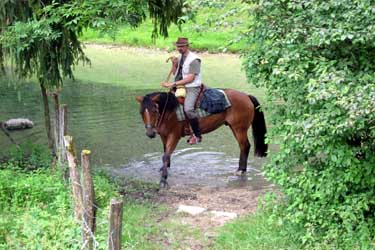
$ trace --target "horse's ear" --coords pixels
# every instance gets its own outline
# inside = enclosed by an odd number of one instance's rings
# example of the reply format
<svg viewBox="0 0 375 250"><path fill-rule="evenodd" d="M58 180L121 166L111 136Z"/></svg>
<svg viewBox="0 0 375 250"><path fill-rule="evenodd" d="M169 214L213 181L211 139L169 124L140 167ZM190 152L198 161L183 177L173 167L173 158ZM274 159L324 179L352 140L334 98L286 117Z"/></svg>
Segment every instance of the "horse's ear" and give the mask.
<svg viewBox="0 0 375 250"><path fill-rule="evenodd" d="M144 97L142 96L136 96L136 100L140 103L142 103Z"/></svg>
<svg viewBox="0 0 375 250"><path fill-rule="evenodd" d="M154 103L158 103L159 101L160 95L156 95L151 98Z"/></svg>

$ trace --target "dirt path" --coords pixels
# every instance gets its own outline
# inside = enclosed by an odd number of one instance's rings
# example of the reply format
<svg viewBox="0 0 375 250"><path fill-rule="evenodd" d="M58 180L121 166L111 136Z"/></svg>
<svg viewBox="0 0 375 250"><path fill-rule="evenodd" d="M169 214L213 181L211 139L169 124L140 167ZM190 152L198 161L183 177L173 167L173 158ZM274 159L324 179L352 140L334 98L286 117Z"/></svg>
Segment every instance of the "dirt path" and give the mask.
<svg viewBox="0 0 375 250"><path fill-rule="evenodd" d="M235 187L202 187L180 186L173 186L168 189L163 189L147 195L153 201L167 207L167 211L158 218L159 225L177 225L190 228L192 231L179 233L175 228L168 226L165 227L161 226L163 236L162 239L156 237L147 240L155 241L156 244L164 249L188 249L193 250L210 249L220 226L235 218L254 213L256 211L258 203L258 198L264 194L267 190L254 190L254 188L249 186ZM206 209L205 212L194 215L187 213L177 213L178 208L182 205L198 207ZM177 242L184 247L173 246ZM218 211L221 215L214 214L213 211ZM197 236L190 232L197 231ZM137 195L144 195L143 191Z"/></svg>
<svg viewBox="0 0 375 250"><path fill-rule="evenodd" d="M159 186L155 183L149 183L127 180L127 185L123 187L123 195L133 200L144 201L159 204L167 208L165 211L157 215L156 219L160 231L157 235L153 235L147 240L155 243L156 249L171 249L207 250L212 249L212 245L218 233L218 229L226 223L236 218L255 213L258 205L258 198L262 196L268 191L272 190L273 186L263 187L261 190L248 185L232 187L216 187L181 185L173 185L169 188L159 190ZM198 207L204 209L204 212L194 215L185 212L179 213L177 212L181 205Z"/></svg>

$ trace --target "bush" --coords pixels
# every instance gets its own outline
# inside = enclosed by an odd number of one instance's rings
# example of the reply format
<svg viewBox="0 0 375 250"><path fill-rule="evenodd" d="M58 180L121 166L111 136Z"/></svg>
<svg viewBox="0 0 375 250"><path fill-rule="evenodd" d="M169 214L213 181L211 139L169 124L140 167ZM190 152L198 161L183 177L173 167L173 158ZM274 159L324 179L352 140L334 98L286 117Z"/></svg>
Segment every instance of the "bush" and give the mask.
<svg viewBox="0 0 375 250"><path fill-rule="evenodd" d="M50 165L52 160L52 156L49 150L46 146L38 144L33 144L31 141L26 143L22 144L18 147L12 146L9 151L9 156L7 162L7 168L11 167L11 165L18 167L16 168L27 170L27 171L34 170L41 168L48 168Z"/></svg>
<svg viewBox="0 0 375 250"><path fill-rule="evenodd" d="M7 209L12 209L25 208L31 206L36 206L45 207L52 210L58 209L67 204L69 204L69 196L67 189L59 178L50 174L49 171L43 170L34 171L29 173L25 173L8 169L0 170L0 211Z"/></svg>
<svg viewBox="0 0 375 250"><path fill-rule="evenodd" d="M286 196L286 211L285 220L303 229L298 237L306 247L320 249L325 245L337 249L370 249L374 248L375 222L375 181L373 177L375 173L375 63L375 25L374 4L370 1L307 1L267 0L256 1L253 9L255 14L254 25L248 37L249 47L254 48L246 54L244 64L249 80L256 86L266 87L271 104L269 117L272 124L272 131L268 134L269 138L280 145L280 151L272 156L272 162L265 168L268 178L280 185Z"/></svg>
<svg viewBox="0 0 375 250"><path fill-rule="evenodd" d="M31 172L26 172L19 170L15 170L13 164L3 164L0 170L0 212L1 216L0 225L0 249L33 249L80 249L80 228L74 221L71 205L71 199L69 191L64 185L60 177L51 175L48 170L39 170Z"/></svg>

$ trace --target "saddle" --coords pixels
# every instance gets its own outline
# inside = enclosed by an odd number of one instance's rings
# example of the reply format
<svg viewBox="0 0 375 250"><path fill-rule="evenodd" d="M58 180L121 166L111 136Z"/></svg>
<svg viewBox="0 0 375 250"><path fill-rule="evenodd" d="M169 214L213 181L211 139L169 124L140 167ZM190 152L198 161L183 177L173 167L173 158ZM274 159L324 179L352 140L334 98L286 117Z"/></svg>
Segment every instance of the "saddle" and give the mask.
<svg viewBox="0 0 375 250"><path fill-rule="evenodd" d="M180 104L183 105L185 100L186 92L186 88L183 86L178 86L173 89L173 93L174 92L177 99ZM203 84L202 83L198 97L196 100L195 104L195 108L199 107L200 102L202 99L204 91L208 88Z"/></svg>
<svg viewBox="0 0 375 250"><path fill-rule="evenodd" d="M199 95L195 103L195 107L198 117L201 118L206 117L213 114L220 113L231 106L231 104L228 98L223 90L213 88L209 88L204 85L203 84L200 90ZM184 121L185 123L183 135L190 135L192 132L189 123L186 118L186 115L183 108L183 104L185 99L183 96L177 96L178 101L180 104L176 111L178 121Z"/></svg>
<svg viewBox="0 0 375 250"><path fill-rule="evenodd" d="M186 88L183 86L179 86L177 87L176 87L172 90L174 93L176 97L179 104L183 106L184 104L186 93ZM193 132L189 122L186 119L184 127L183 136L189 135L193 135ZM199 107L200 100L202 99L203 93L206 88L206 87L203 83L200 88L199 94L197 100L196 98L195 106L195 110L198 106ZM183 109L182 107L182 109L183 114L186 118L186 115Z"/></svg>

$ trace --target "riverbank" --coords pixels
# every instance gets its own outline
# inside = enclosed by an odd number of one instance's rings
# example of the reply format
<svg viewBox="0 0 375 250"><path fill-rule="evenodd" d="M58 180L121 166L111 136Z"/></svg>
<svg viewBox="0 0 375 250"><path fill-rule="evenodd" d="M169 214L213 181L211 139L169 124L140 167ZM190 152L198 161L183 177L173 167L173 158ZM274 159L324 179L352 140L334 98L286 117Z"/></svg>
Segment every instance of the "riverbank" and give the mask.
<svg viewBox="0 0 375 250"><path fill-rule="evenodd" d="M84 50L88 57L91 61L91 65L77 65L74 70L75 78L81 81L86 81L98 83L116 85L139 90L144 89L158 89L164 91L165 88L160 87L160 82L165 81L171 67L170 63L166 63L167 58L178 55L177 51L169 52L165 50L159 49L140 48L121 45L108 45L87 43ZM242 63L239 55L222 53L213 54L205 52L197 52L202 60L202 71L204 83L209 87L226 88L231 88L250 93L258 98L262 101L265 100L265 94L263 89L256 88L248 84L245 73L242 70Z"/></svg>
<svg viewBox="0 0 375 250"><path fill-rule="evenodd" d="M260 239L268 236L268 232L277 233L277 225L273 230L264 212L257 211L258 198L264 194L265 190L254 190L244 187L229 188L181 187L174 186L169 189L159 190L158 185L136 181L110 180L104 175L99 172L94 172L94 181L96 196L98 204L97 227L95 238L97 249L106 249L106 242L108 223L108 208L109 200L114 197L124 200L123 229L122 245L124 249L160 250L165 249L191 249L195 250L212 249L222 250L233 249L277 249L273 237L265 242ZM73 207L69 184L64 182L59 171L52 174L50 170L44 166L38 170L26 171L20 167L30 166L31 162L25 165L20 165L12 158L8 163L3 163L0 167L0 214L2 219L0 223L0 248L9 249L60 249L80 249L81 245L80 225L74 221ZM206 211L199 214L179 213L178 209L181 205L203 207ZM285 243L278 232L278 246ZM250 236L245 238L237 238L236 234L244 234ZM242 230L245 224L249 226L246 230ZM228 240L228 236L235 239Z"/></svg>

